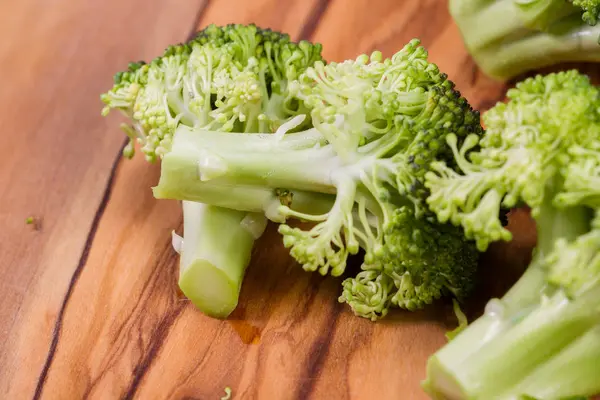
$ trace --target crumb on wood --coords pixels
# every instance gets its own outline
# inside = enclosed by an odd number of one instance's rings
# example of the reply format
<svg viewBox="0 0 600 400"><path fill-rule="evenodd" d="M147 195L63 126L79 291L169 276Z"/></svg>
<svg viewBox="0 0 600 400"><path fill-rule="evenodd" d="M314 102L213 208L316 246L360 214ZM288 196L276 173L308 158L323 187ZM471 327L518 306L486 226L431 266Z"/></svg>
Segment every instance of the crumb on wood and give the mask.
<svg viewBox="0 0 600 400"><path fill-rule="evenodd" d="M34 230L38 231L41 230L41 218L33 216L28 216L25 220L25 222L26 224L31 226Z"/></svg>

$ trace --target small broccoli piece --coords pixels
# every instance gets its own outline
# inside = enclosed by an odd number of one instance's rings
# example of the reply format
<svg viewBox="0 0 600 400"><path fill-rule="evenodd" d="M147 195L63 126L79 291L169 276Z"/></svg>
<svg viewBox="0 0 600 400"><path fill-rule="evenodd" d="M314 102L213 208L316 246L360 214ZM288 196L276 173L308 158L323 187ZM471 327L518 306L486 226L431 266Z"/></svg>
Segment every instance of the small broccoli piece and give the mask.
<svg viewBox="0 0 600 400"><path fill-rule="evenodd" d="M207 316L222 319L226 318L237 306L245 270L249 263L254 241L263 234L266 222L260 227L257 235L242 225L248 213L207 205L201 203L185 201L183 205L184 229L184 238L179 249L180 259L179 287L187 298Z"/></svg>
<svg viewBox="0 0 600 400"><path fill-rule="evenodd" d="M133 142L139 142L148 160L153 161L169 152L173 134L178 126L187 126L199 129L233 132L255 132L272 133L290 117L306 113L302 105L286 96L287 82L294 79L309 66L321 59L321 46L303 41L296 43L291 42L288 35L259 28L254 25L235 25L222 26L211 25L198 33L196 37L187 43L169 46L162 55L149 63L142 62L131 63L127 71L116 74L114 88L100 97L106 105L102 113L106 114L112 109L118 109L130 119L132 125L125 131L132 141L126 150L126 155L133 155Z"/></svg>
<svg viewBox="0 0 600 400"><path fill-rule="evenodd" d="M103 110L104 116L112 109L120 110L128 119L129 123L121 125L130 140L124 151L125 157L132 157L137 142L149 163L162 159L171 152L173 136L177 129L188 128L201 132L208 131L252 133L259 132L271 134L290 124L290 118L299 117L294 126L311 127L311 122L304 105L288 95L287 84L316 61L321 60L321 46L304 41L292 43L288 35L250 25L233 24L225 26L212 25L201 31L189 42L168 47L162 55L147 63L143 61L131 63L126 71L115 74L114 87L100 97L106 106ZM183 205L185 239L181 247L180 288L204 314L224 319L236 307L241 284L254 242L263 232L267 221L262 213L246 213L184 200ZM302 205L303 193L297 193L298 202ZM271 198L273 194L262 191L263 196ZM251 225L244 223L250 220L257 221ZM185 178L179 175L173 179Z"/></svg>
<svg viewBox="0 0 600 400"><path fill-rule="evenodd" d="M572 0L573 5L580 8L583 12L582 18L587 24L592 25L596 25L600 16L600 2L597 0Z"/></svg>
<svg viewBox="0 0 600 400"><path fill-rule="evenodd" d="M541 207L549 196L558 189L553 187L553 180L559 171L576 166L571 160L578 143L586 145L591 140L597 140L600 134L598 108L599 90L591 85L588 77L574 70L525 80L507 93L509 103L500 103L483 115L483 120L487 130L481 141L476 135L469 136L459 150L455 135L451 134L447 137L462 174L442 162L434 162L425 184L432 192L427 201L430 207L438 216L440 222L450 222L463 227L468 238L476 240L483 252L492 241L511 239L511 234L503 225L498 216L502 208L511 208L524 203L531 207L533 217L539 216ZM470 151L477 146L481 146L480 150Z"/></svg>
<svg viewBox="0 0 600 400"><path fill-rule="evenodd" d="M509 79L526 72L559 63L584 61L595 62L600 61L600 24L597 24L600 14L600 0L469 0L450 0L449 6L451 14L459 28L467 48L481 69L491 77L501 80Z"/></svg>
<svg viewBox="0 0 600 400"><path fill-rule="evenodd" d="M453 310L457 318L458 322L458 326L453 330L446 333L445 335L448 340L452 340L461 332L468 327L468 320L466 316L462 310L461 310L459 302L455 299L453 299Z"/></svg>
<svg viewBox="0 0 600 400"><path fill-rule="evenodd" d="M508 103L498 104L482 116L487 130L482 139L468 138L460 149L449 136L456 160L462 172L452 171L441 163L436 163L426 177L426 186L432 190L428 202L440 220L463 226L468 237L476 239L481 249L490 242L509 237L499 223L497 210L502 206L529 206L537 225L538 241L531 263L522 277L501 299L491 299L483 315L430 358L425 389L435 398L565 398L597 394L600 390L600 371L592 362L600 353L598 337L600 301L600 200L600 90L592 85L588 77L574 70L527 79L508 92ZM569 371L559 372L558 365L568 365Z"/></svg>
<svg viewBox="0 0 600 400"><path fill-rule="evenodd" d="M225 393L225 395L220 399L223 400L230 400L232 395L232 391L230 387L225 387L224 391Z"/></svg>
<svg viewBox="0 0 600 400"><path fill-rule="evenodd" d="M26 216L25 223L26 225L30 225L33 230L37 231L41 230L42 226L42 219L39 217L32 216L28 216L27 218Z"/></svg>
<svg viewBox="0 0 600 400"><path fill-rule="evenodd" d="M416 219L412 207L402 207L393 211L393 216L385 234L383 246L374 254L367 255L363 269L356 277L344 280L340 302L348 303L356 314L374 320L384 317L391 306L409 310L420 309L445 295L450 295L462 301L471 291L477 264L478 254L474 244L465 243L462 231L448 224L440 225L423 219Z"/></svg>
<svg viewBox="0 0 600 400"><path fill-rule="evenodd" d="M436 231L424 222L412 224L423 233L418 251L410 251L409 232L402 227L406 214L422 220L430 214L425 201L428 193L423 180L432 162L445 160L452 164L453 154L444 137L453 132L460 144L466 136L482 134L479 115L455 89L453 83L433 64L427 61L427 51L414 39L391 58L383 60L380 52L339 63L325 64L319 60L288 84L288 100L309 109L312 128L300 130L301 114L295 117L275 135L249 135L230 133L198 131L193 128L179 126L174 133L171 150L163 159L159 184L154 190L155 197L199 201L245 211L262 210L271 219L281 223L279 230L290 253L306 270L339 276L345 271L348 258L362 248L366 251L364 271L353 283L352 298L371 296L373 279L387 288L391 282L373 273L372 261L386 271L396 287L391 300L393 305L413 309L428 304L447 290L456 295L468 292L475 261L472 244L460 235L430 238ZM301 199L318 198L333 198L329 208L321 213L321 207L308 207L308 212L300 209ZM313 222L314 226L307 230L290 226L285 221L290 218ZM275 195L282 187L292 194L291 205ZM428 259L426 252L444 251L434 259ZM457 257L462 250L466 256ZM461 260L465 265L452 263Z"/></svg>

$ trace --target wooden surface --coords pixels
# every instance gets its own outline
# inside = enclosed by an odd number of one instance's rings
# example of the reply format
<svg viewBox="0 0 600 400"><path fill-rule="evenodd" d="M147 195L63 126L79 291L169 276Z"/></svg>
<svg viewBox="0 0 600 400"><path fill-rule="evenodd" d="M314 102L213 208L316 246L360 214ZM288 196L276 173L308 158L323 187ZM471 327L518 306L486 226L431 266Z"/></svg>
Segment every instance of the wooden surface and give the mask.
<svg viewBox="0 0 600 400"><path fill-rule="evenodd" d="M110 87L113 73L123 68L128 61L152 58L170 43L182 41L209 23L251 22L322 43L327 60L340 60L377 49L390 56L413 37L420 37L436 63L454 80L473 105L485 109L503 97L505 86L482 76L468 56L442 0L212 0L158 1L23 0L0 3L0 69L3 79L0 101L1 138L0 155L0 275L0 399L118 399L220 399L226 386L233 388L233 399L424 399L419 386L427 357L446 341L442 333L454 323L446 308L433 308L421 313L395 313L386 321L375 324L352 316L346 307L337 303L339 280L304 273L289 257L272 227L259 242L244 285L239 308L228 322L217 321L201 316L179 293L176 286L177 258L170 245L170 230L181 230L181 212L176 202L154 200L149 188L157 182L158 166L150 167L139 157L129 162L118 157L124 141L116 117L100 118L99 94ZM479 296L499 295L524 264L534 237L524 228L526 216L521 215L516 244L496 247L484 260L484 279L498 257L508 257L516 272L503 282L488 277ZM24 223L30 214L39 220L35 227Z"/></svg>

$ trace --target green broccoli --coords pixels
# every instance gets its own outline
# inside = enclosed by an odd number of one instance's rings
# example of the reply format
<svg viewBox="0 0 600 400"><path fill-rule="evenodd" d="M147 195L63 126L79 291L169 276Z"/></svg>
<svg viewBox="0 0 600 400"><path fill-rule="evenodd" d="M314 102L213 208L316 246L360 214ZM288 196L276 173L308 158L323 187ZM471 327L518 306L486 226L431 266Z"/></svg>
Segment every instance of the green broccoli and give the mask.
<svg viewBox="0 0 600 400"><path fill-rule="evenodd" d="M508 92L508 102L498 104L483 115L486 132L483 138L471 136L459 147L456 136L450 134L448 139L461 173L439 162L434 163L426 178L426 185L431 191L428 203L441 222L449 221L464 228L467 237L476 240L481 251L498 239L510 240L511 234L498 221L498 209L528 205L537 225L538 241L531 263L523 276L502 299L491 299L483 315L429 359L425 388L434 398L505 399L527 398L556 399L600 393L600 369L596 366L600 355L600 89L592 85L588 77L573 70L524 80Z"/></svg>
<svg viewBox="0 0 600 400"><path fill-rule="evenodd" d="M127 71L116 74L114 86L100 98L106 105L103 111L104 116L112 109L120 110L130 121L122 126L130 140L124 151L124 156L133 157L136 142L140 144L147 160L153 162L170 154L173 135L178 128L246 133L257 132L272 133L295 116L307 114L302 104L287 95L287 85L309 66L321 59L321 46L304 41L292 43L288 35L250 25L237 25L220 26L212 25L201 31L189 42L168 47L163 55L148 63L140 62L130 64ZM205 314L220 318L227 317L237 305L241 284L254 242L264 231L267 219L262 215L183 201L184 240L174 240L181 254L179 285L185 295ZM310 127L310 118L305 118L303 126Z"/></svg>
<svg viewBox="0 0 600 400"><path fill-rule="evenodd" d="M528 71L564 62L588 61L593 62L600 62L600 26L597 22L600 17L600 0L450 0L449 5L451 14L459 28L466 46L480 68L491 77L501 80L509 79Z"/></svg>
<svg viewBox="0 0 600 400"><path fill-rule="evenodd" d="M482 134L479 115L455 89L454 84L427 59L427 51L414 39L391 58L383 60L380 52L339 63L316 62L288 84L286 101L310 112L293 118L273 135L225 133L181 125L173 133L171 150L162 158L160 182L154 190L155 197L194 201L251 212L262 212L271 220L279 222L284 244L305 270L338 276L344 273L348 258L365 249L363 272L345 282L341 300L350 304L356 314L374 319L384 316L391 305L415 310L447 293L460 298L469 292L477 262L477 250L471 241L465 240L459 229L447 224L438 224L427 208L424 178L433 160L452 160L452 152L443 139L451 132L459 138ZM290 218L313 222L315 226L308 230L292 227L285 222Z"/></svg>

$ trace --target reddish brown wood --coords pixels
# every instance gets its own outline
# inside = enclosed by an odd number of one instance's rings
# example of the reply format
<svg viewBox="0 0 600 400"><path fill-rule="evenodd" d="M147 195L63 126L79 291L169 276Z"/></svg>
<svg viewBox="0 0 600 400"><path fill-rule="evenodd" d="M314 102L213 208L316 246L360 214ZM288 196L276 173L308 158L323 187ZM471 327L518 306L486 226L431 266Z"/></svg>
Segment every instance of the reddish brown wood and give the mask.
<svg viewBox="0 0 600 400"><path fill-rule="evenodd" d="M389 57L411 39L418 36L430 52L431 59L447 72L471 103L484 110L503 98L506 86L482 75L469 57L443 3L438 0L288 0L199 0L188 2L103 2L26 0L0 5L0 33L11 40L0 40L0 70L5 78L0 97L0 117L5 145L0 147L0 181L5 189L0 192L0 242L3 246L0 255L0 398L17 399L38 395L46 399L113 398L167 399L219 399L230 385L234 399L425 399L420 386L427 357L445 342L444 332L455 324L448 307L431 308L417 313L399 312L376 324L353 316L337 299L341 281L303 272L290 258L273 226L257 244L241 295L240 306L227 322L205 318L178 291L176 281L178 258L171 248L170 231L181 230L181 213L177 202L155 200L149 188L157 183L159 165L149 165L140 157L124 162L117 155L124 138L117 126L118 118L101 119L98 95L109 87L111 76L129 61L155 57L167 44L184 40L191 31L213 23L252 23L290 33L294 39L302 38L322 42L326 59L338 61L378 49ZM483 281L473 313L492 295L501 295L526 265L535 237L526 214L521 213L514 218L515 243L494 246L484 259ZM40 218L39 230L24 223L29 214ZM515 268L509 273L491 272L502 262Z"/></svg>

